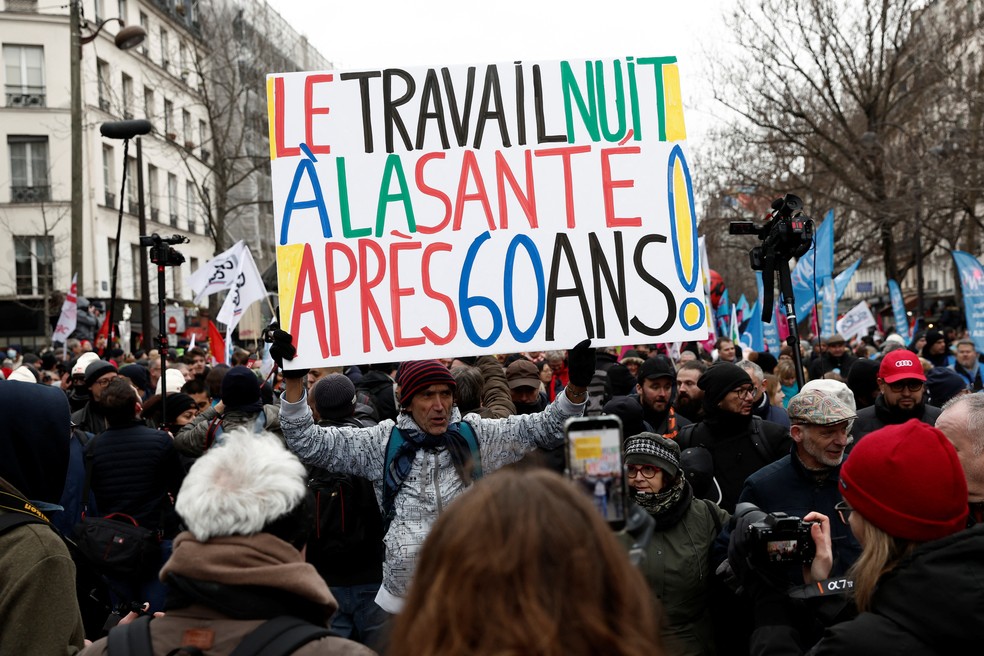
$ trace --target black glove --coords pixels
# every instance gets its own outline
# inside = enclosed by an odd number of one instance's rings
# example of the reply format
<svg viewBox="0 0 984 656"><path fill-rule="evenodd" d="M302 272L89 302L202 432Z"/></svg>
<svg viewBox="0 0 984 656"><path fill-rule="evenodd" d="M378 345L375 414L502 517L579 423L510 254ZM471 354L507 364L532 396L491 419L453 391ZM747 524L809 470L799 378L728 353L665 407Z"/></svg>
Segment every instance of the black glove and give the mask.
<svg viewBox="0 0 984 656"><path fill-rule="evenodd" d="M568 352L568 370L570 383L579 387L586 387L590 384L596 368L596 360L595 349L590 346L590 339L585 339Z"/></svg>
<svg viewBox="0 0 984 656"><path fill-rule="evenodd" d="M293 337L288 333L278 328L274 328L272 334L272 343L270 349L270 353L278 367L283 368L283 360L293 360L296 356L296 349L293 344Z"/></svg>

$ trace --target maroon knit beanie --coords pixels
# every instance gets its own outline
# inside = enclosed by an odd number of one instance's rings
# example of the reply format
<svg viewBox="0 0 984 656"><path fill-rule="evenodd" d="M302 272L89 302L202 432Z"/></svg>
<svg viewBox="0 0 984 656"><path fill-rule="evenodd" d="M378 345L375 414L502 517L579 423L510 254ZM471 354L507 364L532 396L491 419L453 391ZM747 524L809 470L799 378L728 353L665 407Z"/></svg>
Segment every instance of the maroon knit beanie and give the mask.
<svg viewBox="0 0 984 656"><path fill-rule="evenodd" d="M942 432L914 418L903 424L887 426L866 435L856 445L842 466L840 473L840 490L845 501L868 521L891 536L918 542L926 542L947 536L965 528L968 511L968 494L965 475L955 449Z"/></svg>
<svg viewBox="0 0 984 656"><path fill-rule="evenodd" d="M406 408L415 394L431 385L440 384L447 384L454 393L456 387L456 383L448 368L437 360L405 361L398 369L396 379L400 387L400 404Z"/></svg>

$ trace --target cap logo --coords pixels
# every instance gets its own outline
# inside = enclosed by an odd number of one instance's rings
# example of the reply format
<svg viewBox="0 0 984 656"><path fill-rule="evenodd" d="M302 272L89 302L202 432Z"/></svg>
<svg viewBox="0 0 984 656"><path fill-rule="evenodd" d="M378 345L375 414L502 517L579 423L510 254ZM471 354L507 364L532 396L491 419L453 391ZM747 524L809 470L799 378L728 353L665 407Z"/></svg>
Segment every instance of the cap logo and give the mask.
<svg viewBox="0 0 984 656"><path fill-rule="evenodd" d="M896 367L906 367L911 366L913 365L913 361L909 360L898 360L895 364Z"/></svg>

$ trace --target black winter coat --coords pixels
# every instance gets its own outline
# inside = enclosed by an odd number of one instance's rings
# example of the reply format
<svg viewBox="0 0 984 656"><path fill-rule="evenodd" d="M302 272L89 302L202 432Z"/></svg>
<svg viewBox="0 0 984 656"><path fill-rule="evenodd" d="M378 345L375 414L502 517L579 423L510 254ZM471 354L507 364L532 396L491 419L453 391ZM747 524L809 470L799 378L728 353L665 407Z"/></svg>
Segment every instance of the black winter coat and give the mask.
<svg viewBox="0 0 984 656"><path fill-rule="evenodd" d="M900 424L914 418L934 427L935 423L942 411L941 409L930 405L924 405L921 413L914 415L906 413L901 413L895 408L890 408L885 404L883 396L877 396L874 405L858 410L851 432L855 444L863 437L873 431L889 425ZM853 447L849 446L848 451Z"/></svg>
<svg viewBox="0 0 984 656"><path fill-rule="evenodd" d="M163 517L165 537L173 537L177 532L176 518L168 494L176 496L184 476L184 471L170 435L135 422L131 425L108 429L89 442L87 449L93 460L91 488L95 496L100 514L123 513L133 517L141 526L152 529L159 529Z"/></svg>

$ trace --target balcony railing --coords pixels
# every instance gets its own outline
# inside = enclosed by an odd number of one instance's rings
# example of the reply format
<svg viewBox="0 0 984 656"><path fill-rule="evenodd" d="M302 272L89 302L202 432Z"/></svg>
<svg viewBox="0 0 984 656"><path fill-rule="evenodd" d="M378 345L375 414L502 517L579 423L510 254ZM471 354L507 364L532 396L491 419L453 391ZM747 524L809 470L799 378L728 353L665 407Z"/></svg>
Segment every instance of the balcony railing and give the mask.
<svg viewBox="0 0 984 656"><path fill-rule="evenodd" d="M187 229L189 232L194 233L197 231L197 227L195 222L193 220L189 220Z"/></svg>
<svg viewBox="0 0 984 656"><path fill-rule="evenodd" d="M139 205L137 201L133 200L128 200L128 213L135 215L139 214Z"/></svg>
<svg viewBox="0 0 984 656"><path fill-rule="evenodd" d="M38 108L46 106L46 90L44 86L5 85L6 103L6 107L12 107Z"/></svg>
<svg viewBox="0 0 984 656"><path fill-rule="evenodd" d="M108 191L104 191L104 201L106 207L115 208L116 205L115 200L115 193Z"/></svg>
<svg viewBox="0 0 984 656"><path fill-rule="evenodd" d="M11 199L11 203L33 203L51 200L51 189L50 185L44 185L24 186L12 185L11 190L12 194Z"/></svg>
<svg viewBox="0 0 984 656"><path fill-rule="evenodd" d="M176 214L170 214L170 225L173 227L177 227L178 223L178 215Z"/></svg>

